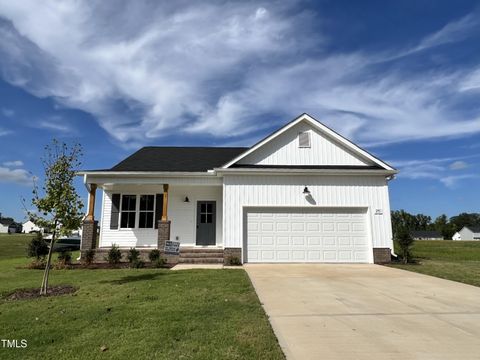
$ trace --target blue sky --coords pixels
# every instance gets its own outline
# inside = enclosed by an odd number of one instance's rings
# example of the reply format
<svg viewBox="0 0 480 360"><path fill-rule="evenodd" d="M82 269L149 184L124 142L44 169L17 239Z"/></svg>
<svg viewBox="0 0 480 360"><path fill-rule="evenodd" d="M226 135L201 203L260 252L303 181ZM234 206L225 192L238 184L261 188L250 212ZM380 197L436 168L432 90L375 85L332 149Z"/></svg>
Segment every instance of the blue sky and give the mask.
<svg viewBox="0 0 480 360"><path fill-rule="evenodd" d="M84 169L109 168L142 145L193 145L226 146L250 145L301 113L307 112L402 171L390 186L391 208L436 215L480 211L480 7L476 1L239 1L167 2L133 1L45 2L0 0L0 213L22 220L24 216L20 198L31 198L31 178L42 174L40 159L44 147L53 137L70 142L79 141L84 147ZM86 198L86 192L78 180L78 191Z"/></svg>

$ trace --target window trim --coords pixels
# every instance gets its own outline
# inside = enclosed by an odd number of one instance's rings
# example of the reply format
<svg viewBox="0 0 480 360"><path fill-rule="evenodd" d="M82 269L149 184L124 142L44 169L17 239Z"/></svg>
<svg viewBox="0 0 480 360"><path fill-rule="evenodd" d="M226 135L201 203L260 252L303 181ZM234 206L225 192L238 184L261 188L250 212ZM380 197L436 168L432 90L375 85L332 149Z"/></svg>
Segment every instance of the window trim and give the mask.
<svg viewBox="0 0 480 360"><path fill-rule="evenodd" d="M136 218L136 221L137 229L154 229L155 227L155 220L156 198L155 194L139 194L137 195L138 203L138 222ZM140 198L143 196L151 196L153 197L153 201L152 210L141 210L140 207L141 202ZM140 214L142 213L151 213L152 215L152 227L140 227Z"/></svg>
<svg viewBox="0 0 480 360"><path fill-rule="evenodd" d="M128 192L114 192L120 195L120 200L119 209L120 207L118 222L118 226L117 231L124 231L141 230L139 231L148 230L155 230L155 220L156 198L156 193L146 192L148 193ZM154 199L153 200L153 218L154 216L152 227L144 228L139 228L140 206L140 195L152 195ZM123 201L123 195L130 195L135 196L136 200L135 211L128 211L131 212L135 212L135 222L134 227L130 227L126 228L121 227L121 222L123 213L122 209ZM149 212L148 210L143 212Z"/></svg>

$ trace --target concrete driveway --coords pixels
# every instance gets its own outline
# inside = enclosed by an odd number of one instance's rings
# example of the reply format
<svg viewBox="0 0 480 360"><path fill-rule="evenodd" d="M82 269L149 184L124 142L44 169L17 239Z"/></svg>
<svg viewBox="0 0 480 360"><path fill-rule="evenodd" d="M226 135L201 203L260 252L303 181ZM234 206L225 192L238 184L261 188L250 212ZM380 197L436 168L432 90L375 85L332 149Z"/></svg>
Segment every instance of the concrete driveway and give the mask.
<svg viewBox="0 0 480 360"><path fill-rule="evenodd" d="M262 264L247 264L245 268L269 317L273 328L288 359L340 359L344 360L351 359L480 359L480 288L414 273L376 265L284 264L280 265Z"/></svg>

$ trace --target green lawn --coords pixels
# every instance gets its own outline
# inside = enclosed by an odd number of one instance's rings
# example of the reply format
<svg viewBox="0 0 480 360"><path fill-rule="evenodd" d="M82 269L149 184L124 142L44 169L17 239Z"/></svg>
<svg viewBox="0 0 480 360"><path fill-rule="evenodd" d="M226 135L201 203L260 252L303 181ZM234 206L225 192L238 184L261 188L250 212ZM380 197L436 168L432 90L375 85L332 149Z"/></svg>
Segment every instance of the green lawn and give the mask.
<svg viewBox="0 0 480 360"><path fill-rule="evenodd" d="M0 339L27 339L28 345L27 349L11 349L0 347L0 359L130 359L285 359L264 312L244 270L201 270L173 271L161 269L119 269L115 270L52 270L51 275L51 285L71 284L80 288L76 294L32 300L12 301L0 300ZM0 253L4 255L0 261L0 295L19 288L38 287L41 281L42 271L17 268L28 262L21 251L7 250L16 257L7 258L4 251L6 242L0 242ZM20 238L10 238L17 248L23 247ZM104 353L99 349L104 345L109 348Z"/></svg>
<svg viewBox="0 0 480 360"><path fill-rule="evenodd" d="M16 257L26 257L26 247L28 242L33 238L34 234L0 234L0 260Z"/></svg>
<svg viewBox="0 0 480 360"><path fill-rule="evenodd" d="M418 263L405 265L395 264L389 265L394 267L426 274L473 285L480 286L480 241L425 241L415 241L413 248L413 254Z"/></svg>

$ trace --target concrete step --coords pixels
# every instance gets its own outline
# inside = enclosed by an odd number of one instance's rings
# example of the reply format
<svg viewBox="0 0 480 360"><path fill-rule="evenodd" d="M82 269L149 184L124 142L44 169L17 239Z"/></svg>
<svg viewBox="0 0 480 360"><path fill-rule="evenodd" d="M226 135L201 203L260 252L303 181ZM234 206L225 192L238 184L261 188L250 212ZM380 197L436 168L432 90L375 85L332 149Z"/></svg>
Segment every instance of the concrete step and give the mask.
<svg viewBox="0 0 480 360"><path fill-rule="evenodd" d="M215 257L211 258L181 258L181 256L178 260L179 263L194 264L219 264L223 263L223 258L219 258Z"/></svg>
<svg viewBox="0 0 480 360"><path fill-rule="evenodd" d="M223 258L223 253L188 253L180 252L180 257L183 258L203 258L214 257Z"/></svg>
<svg viewBox="0 0 480 360"><path fill-rule="evenodd" d="M180 250L181 253L216 253L223 254L224 250L221 248L199 248L191 247L193 248L187 247L181 247Z"/></svg>

